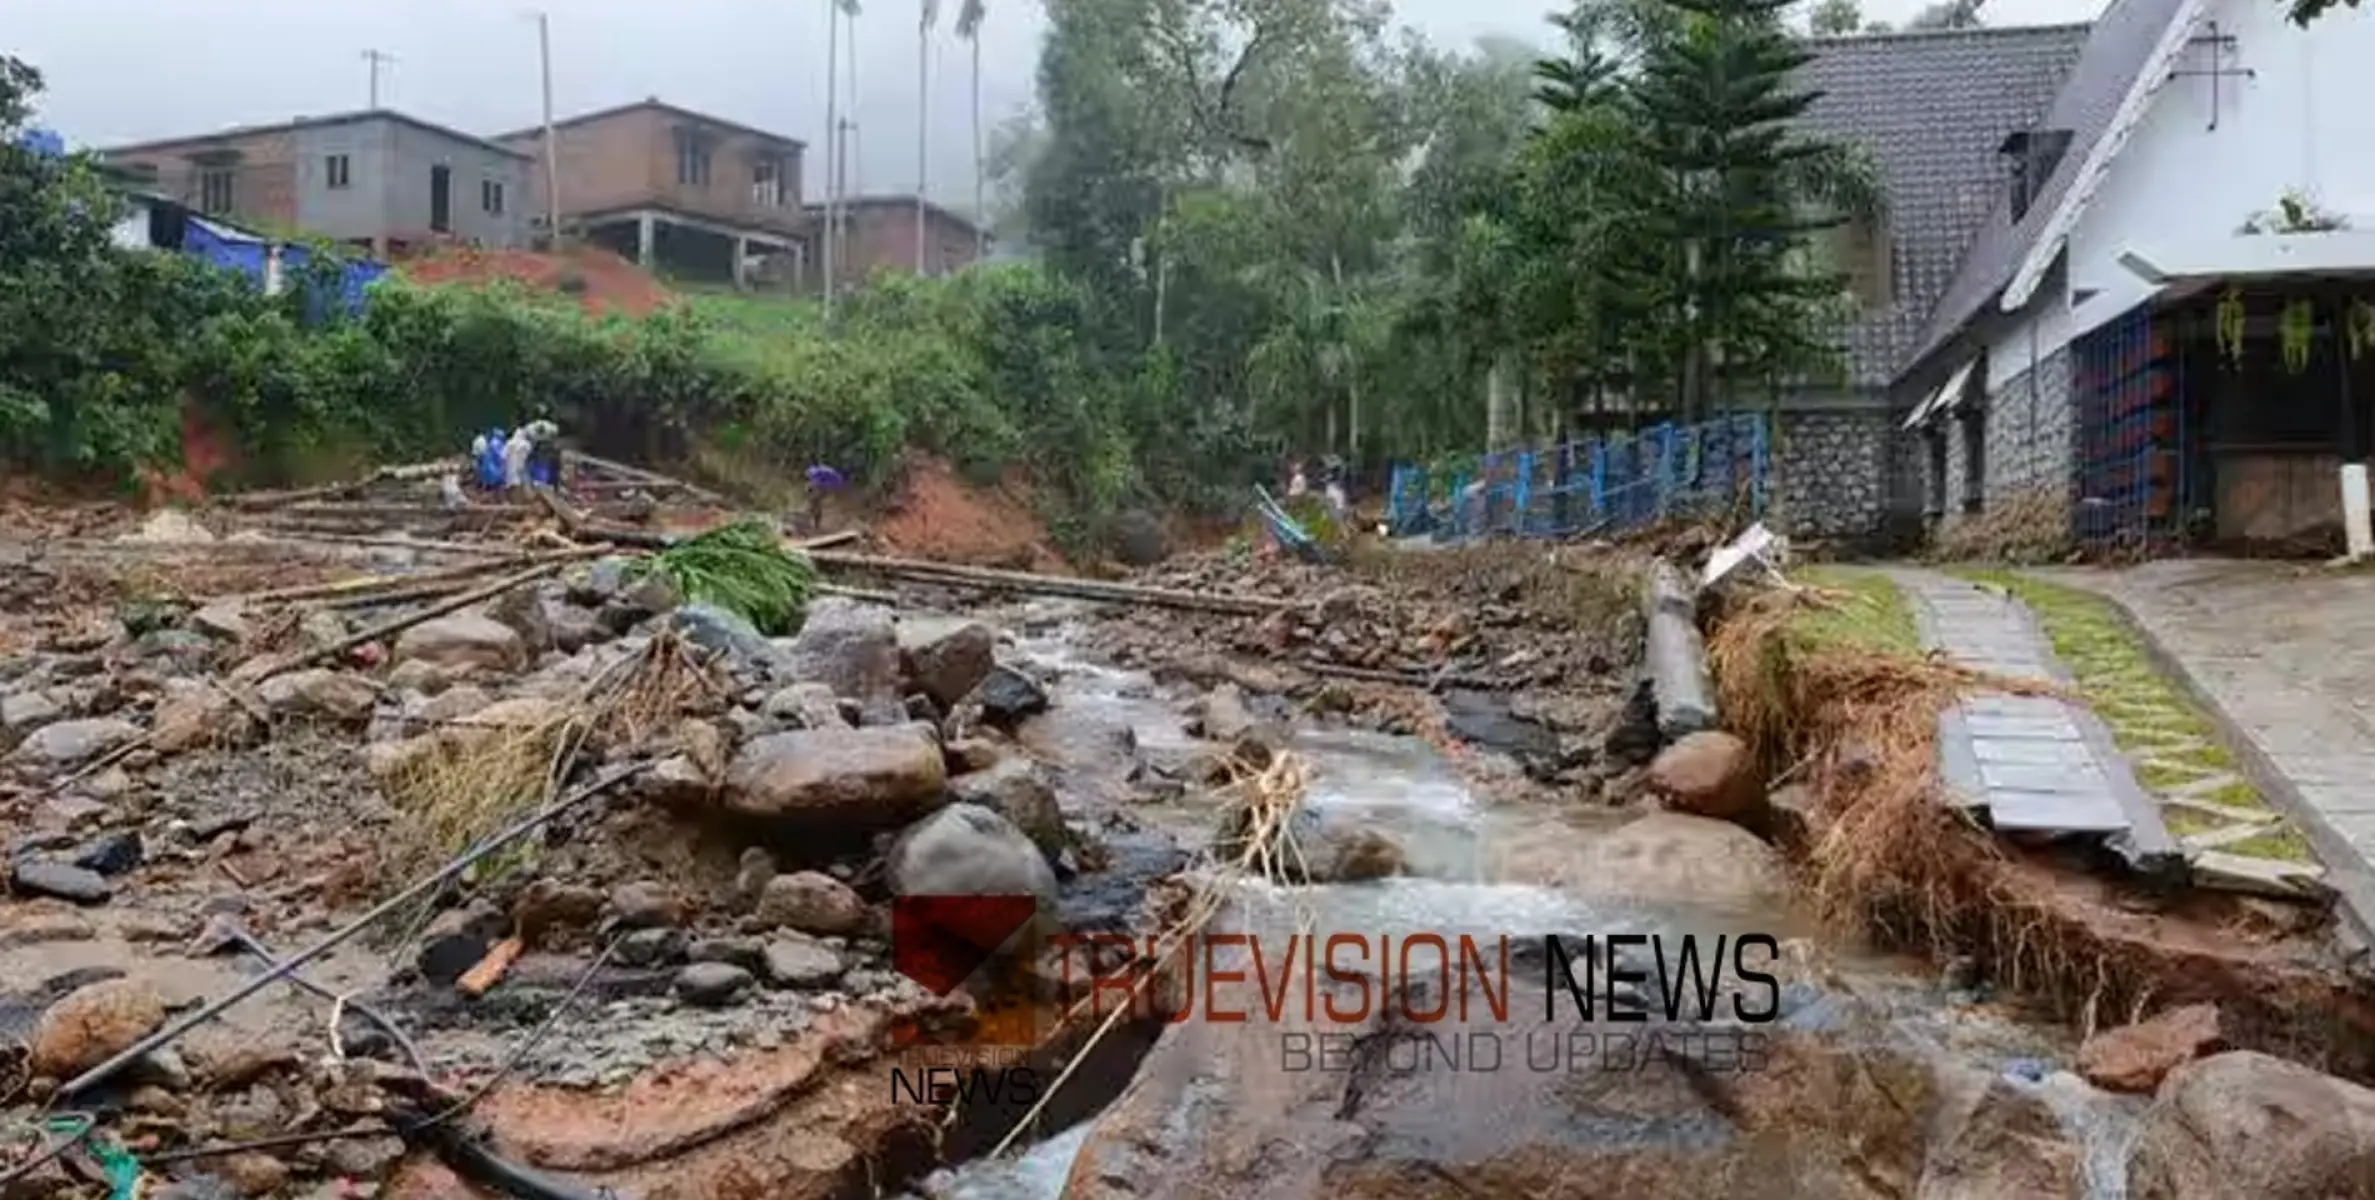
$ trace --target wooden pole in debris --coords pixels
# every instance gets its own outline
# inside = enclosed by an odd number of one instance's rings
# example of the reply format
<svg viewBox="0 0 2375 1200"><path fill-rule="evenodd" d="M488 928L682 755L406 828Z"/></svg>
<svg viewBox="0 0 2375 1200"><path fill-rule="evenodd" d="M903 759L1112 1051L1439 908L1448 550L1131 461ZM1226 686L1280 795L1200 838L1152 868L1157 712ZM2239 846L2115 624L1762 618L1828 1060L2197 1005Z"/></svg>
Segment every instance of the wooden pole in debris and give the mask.
<svg viewBox="0 0 2375 1200"><path fill-rule="evenodd" d="M1237 615L1261 616L1292 606L1292 602L1234 595L1195 592L984 568L954 566L936 562L827 551L810 554L820 566L870 572L913 581L953 586L1014 590L1028 593Z"/></svg>
<svg viewBox="0 0 2375 1200"><path fill-rule="evenodd" d="M386 638L432 619L452 613L558 571L564 565L560 560L542 563L484 586L440 602L427 608L367 627L335 642L264 666L254 671L233 673L234 681L256 684L285 673L338 657L360 646Z"/></svg>

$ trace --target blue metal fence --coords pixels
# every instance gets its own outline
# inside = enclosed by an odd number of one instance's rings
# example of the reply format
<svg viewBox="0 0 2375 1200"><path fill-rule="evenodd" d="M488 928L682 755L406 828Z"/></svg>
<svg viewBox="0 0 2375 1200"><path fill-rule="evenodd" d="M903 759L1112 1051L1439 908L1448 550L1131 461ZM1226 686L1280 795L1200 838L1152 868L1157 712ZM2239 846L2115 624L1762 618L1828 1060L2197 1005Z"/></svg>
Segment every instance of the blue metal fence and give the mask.
<svg viewBox="0 0 2375 1200"><path fill-rule="evenodd" d="M1664 423L1631 433L1611 433L1548 447L1518 449L1484 455L1461 469L1443 470L1403 464L1392 471L1388 526L1400 535L1430 532L1441 538L1460 539L1483 536L1562 537L1580 534L1621 532L1671 518L1715 511L1761 517L1765 509L1770 451L1767 426L1762 413L1739 413L1696 424Z"/></svg>

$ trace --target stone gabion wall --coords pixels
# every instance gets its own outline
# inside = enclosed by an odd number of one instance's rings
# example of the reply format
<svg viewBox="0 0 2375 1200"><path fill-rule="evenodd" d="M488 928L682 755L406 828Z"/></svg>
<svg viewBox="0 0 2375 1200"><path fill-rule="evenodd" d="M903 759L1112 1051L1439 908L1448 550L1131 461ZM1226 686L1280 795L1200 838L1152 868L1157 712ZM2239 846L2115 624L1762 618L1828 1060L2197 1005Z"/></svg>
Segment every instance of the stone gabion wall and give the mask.
<svg viewBox="0 0 2375 1200"><path fill-rule="evenodd" d="M1902 490L1892 465L1892 427L1885 410L1781 413L1777 423L1770 480L1770 519L1778 532L1797 537L1855 537L1877 533L1885 522L1892 496Z"/></svg>
<svg viewBox="0 0 2375 1200"><path fill-rule="evenodd" d="M2040 361L2034 370L2018 373L1988 397L1985 494L1989 503L2008 496L2043 491L2074 495L2077 473L2077 426L2072 381L2072 354L2066 346Z"/></svg>

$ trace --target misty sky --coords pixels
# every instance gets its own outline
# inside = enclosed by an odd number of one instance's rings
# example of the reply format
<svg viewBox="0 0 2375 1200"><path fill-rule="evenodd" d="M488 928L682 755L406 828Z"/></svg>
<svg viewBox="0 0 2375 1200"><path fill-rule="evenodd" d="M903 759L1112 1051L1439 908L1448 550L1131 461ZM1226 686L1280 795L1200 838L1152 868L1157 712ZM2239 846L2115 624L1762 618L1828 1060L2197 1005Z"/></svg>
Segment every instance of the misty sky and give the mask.
<svg viewBox="0 0 2375 1200"><path fill-rule="evenodd" d="M368 100L367 47L395 56L381 72L382 105L473 132L498 133L536 123L540 102L533 0L0 0L0 50L28 59L47 76L39 119L77 143L101 146L364 108ZM822 193L827 0L572 0L551 6L556 114L562 116L652 96L811 142L808 199ZM855 185L866 191L912 191L917 175L918 5L875 1L858 20ZM929 192L957 208L971 203L969 51L951 30L957 0L946 0L933 43ZM1028 106L1044 16L1037 5L991 1L982 40L984 124ZM1398 17L1440 44L1466 45L1489 33L1540 40L1553 0L1399 0ZM2101 0L1988 0L1984 16L1999 25L2082 20L2095 15ZM1866 17L1899 22L1922 6L1922 0L1864 0Z"/></svg>

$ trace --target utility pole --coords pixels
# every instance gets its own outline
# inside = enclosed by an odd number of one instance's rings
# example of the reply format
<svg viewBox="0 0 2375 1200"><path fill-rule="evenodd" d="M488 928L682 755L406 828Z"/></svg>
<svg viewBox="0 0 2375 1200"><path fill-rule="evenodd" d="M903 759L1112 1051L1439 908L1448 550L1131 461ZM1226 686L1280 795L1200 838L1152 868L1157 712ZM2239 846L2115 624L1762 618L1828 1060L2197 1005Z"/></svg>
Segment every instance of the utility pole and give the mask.
<svg viewBox="0 0 2375 1200"><path fill-rule="evenodd" d="M837 280L837 253L841 123L839 112L839 20L842 10L842 0L826 0L828 10L827 129L827 171L824 228L822 238L823 304L826 317L831 317Z"/></svg>
<svg viewBox="0 0 2375 1200"><path fill-rule="evenodd" d="M548 14L539 11L536 15L539 40L542 94L543 140L549 247L556 252L560 248L562 235L557 173L557 144L554 126L551 60Z"/></svg>
<svg viewBox="0 0 2375 1200"><path fill-rule="evenodd" d="M396 61L394 56L375 49L367 49L362 52L362 56L368 64L369 86L369 111L377 111L380 107L380 69L383 64L392 64Z"/></svg>
<svg viewBox="0 0 2375 1200"><path fill-rule="evenodd" d="M930 58L930 36L938 14L938 0L921 0L918 40L918 94L919 106L917 136L918 174L915 202L915 271L920 276L927 274L927 224L925 204L928 176L928 153Z"/></svg>

